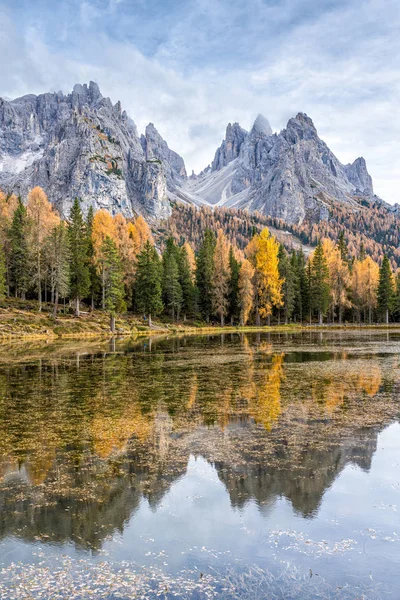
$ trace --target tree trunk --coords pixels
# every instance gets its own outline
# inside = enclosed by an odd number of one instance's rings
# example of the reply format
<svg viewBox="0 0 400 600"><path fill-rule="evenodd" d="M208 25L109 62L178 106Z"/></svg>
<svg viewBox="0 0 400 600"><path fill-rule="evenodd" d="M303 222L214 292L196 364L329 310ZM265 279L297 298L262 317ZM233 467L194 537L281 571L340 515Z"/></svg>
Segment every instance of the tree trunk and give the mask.
<svg viewBox="0 0 400 600"><path fill-rule="evenodd" d="M260 316L258 309L257 308L256 315L256 326L260 326L261 325L261 321Z"/></svg>
<svg viewBox="0 0 400 600"><path fill-rule="evenodd" d="M268 316L267 321L269 327L271 324L271 316L269 313Z"/></svg>
<svg viewBox="0 0 400 600"><path fill-rule="evenodd" d="M323 323L323 317L322 312L323 311L319 310L319 324L322 325Z"/></svg>
<svg viewBox="0 0 400 600"><path fill-rule="evenodd" d="M112 313L110 315L110 329L112 333L115 333L115 315L116 314Z"/></svg>
<svg viewBox="0 0 400 600"><path fill-rule="evenodd" d="M54 301L53 316L55 319L57 316L58 307L58 303L59 297L58 290L56 290L55 293Z"/></svg>
<svg viewBox="0 0 400 600"><path fill-rule="evenodd" d="M342 308L340 304L339 307L339 316L338 314L339 321L339 325L343 324L342 323Z"/></svg>
<svg viewBox="0 0 400 600"><path fill-rule="evenodd" d="M224 315L222 314L221 313L220 320L221 327L224 327Z"/></svg>
<svg viewBox="0 0 400 600"><path fill-rule="evenodd" d="M369 323L371 326L372 318L372 310L370 305L369 310Z"/></svg>
<svg viewBox="0 0 400 600"><path fill-rule="evenodd" d="M152 325L152 320L151 313L149 313L148 318L148 325L150 329Z"/></svg>
<svg viewBox="0 0 400 600"><path fill-rule="evenodd" d="M388 308L386 308L385 315L385 321L387 325L389 322L389 315Z"/></svg>
<svg viewBox="0 0 400 600"><path fill-rule="evenodd" d="M80 301L78 297L76 300L75 314L77 318L78 317L80 316Z"/></svg>

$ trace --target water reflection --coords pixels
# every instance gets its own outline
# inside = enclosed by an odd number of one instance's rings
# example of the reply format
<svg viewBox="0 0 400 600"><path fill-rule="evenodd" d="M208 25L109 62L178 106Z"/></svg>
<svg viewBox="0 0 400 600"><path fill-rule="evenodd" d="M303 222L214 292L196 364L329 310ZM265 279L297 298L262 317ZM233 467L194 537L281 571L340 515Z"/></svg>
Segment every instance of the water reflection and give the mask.
<svg viewBox="0 0 400 600"><path fill-rule="evenodd" d="M369 470L379 431L399 414L397 395L398 368L396 355L389 354L364 356L347 350L329 351L311 346L306 352L297 349L290 338L283 344L270 336L257 334L147 341L129 345L118 342L111 348L53 354L0 367L0 537L13 535L28 541L71 541L83 548L100 549L106 537L123 530L145 497L154 510L174 483L185 474L190 457L203 457L216 471L228 494L232 507L242 508L248 501L255 501L262 512L268 512L277 497L286 497L300 516L315 517L325 492L349 462Z"/></svg>

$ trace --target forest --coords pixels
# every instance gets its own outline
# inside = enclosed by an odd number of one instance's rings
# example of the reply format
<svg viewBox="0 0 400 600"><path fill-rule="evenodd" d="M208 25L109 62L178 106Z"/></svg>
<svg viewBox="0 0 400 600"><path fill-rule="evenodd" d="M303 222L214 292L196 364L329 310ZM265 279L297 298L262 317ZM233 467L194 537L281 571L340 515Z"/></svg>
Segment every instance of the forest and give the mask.
<svg viewBox="0 0 400 600"><path fill-rule="evenodd" d="M316 232L323 231L321 223L312 233L313 250L306 255L301 248L285 248L267 228L267 218L236 211L214 211L176 206L170 221L152 230L144 218L126 219L120 214L113 216L105 209L83 213L79 199L75 199L68 218L62 220L41 187L29 191L26 204L17 195L0 193L0 303L5 305L8 297L36 299L39 313L50 304L54 319L60 311L73 311L78 318L81 312L98 309L109 312L111 330L115 331L115 315L129 311L142 316L150 327L155 316L173 322L187 321L225 325L257 325L276 323L368 323L400 320L400 274L394 267L393 254L376 253L377 247L366 242L350 246L343 230L328 224L324 235L318 236Z"/></svg>

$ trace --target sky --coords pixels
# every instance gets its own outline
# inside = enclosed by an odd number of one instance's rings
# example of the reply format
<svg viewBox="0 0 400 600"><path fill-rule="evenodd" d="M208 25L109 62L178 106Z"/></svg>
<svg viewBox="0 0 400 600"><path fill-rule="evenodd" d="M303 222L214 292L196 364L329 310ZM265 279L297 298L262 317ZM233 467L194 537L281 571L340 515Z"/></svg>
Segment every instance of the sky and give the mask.
<svg viewBox="0 0 400 600"><path fill-rule="evenodd" d="M388 202L400 202L400 0L48 0L0 0L0 97L13 98L26 94L61 90L68 94L75 83L97 82L103 95L120 102L142 132L148 122L153 122L168 144L185 159L188 172L199 171L209 164L224 135L227 123L236 121L248 130L259 112L268 118L274 131L281 131L292 116L304 111L312 118L320 136L343 163L351 162L359 156L364 156L377 194Z"/></svg>

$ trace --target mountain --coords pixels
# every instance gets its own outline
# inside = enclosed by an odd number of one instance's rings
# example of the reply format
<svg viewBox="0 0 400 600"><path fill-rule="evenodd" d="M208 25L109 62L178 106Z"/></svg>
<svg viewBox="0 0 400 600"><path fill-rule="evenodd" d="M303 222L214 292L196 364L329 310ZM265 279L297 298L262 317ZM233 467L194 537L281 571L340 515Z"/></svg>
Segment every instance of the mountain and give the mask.
<svg viewBox="0 0 400 600"><path fill-rule="evenodd" d="M77 84L67 96L61 92L26 96L9 101L0 98L0 188L7 192L15 192L25 196L32 187L40 185L64 216L68 214L74 198L81 197L85 211L90 204L96 209L106 208L113 214L120 212L129 217L141 213L155 223L171 216L171 206L178 202L200 206L246 209L250 213L258 212L263 216L280 219L289 225L297 225L308 222L314 223L331 218L333 207L344 206L353 209L369 203L384 203L374 195L372 181L363 158L358 158L351 164L343 165L320 138L311 119L301 112L278 134L273 132L266 118L259 114L250 131L244 130L238 123L228 124L225 136L210 165L198 175L187 176L183 159L171 149L152 123L147 126L144 134L139 137L136 126L118 102L114 105L102 95L97 84L90 82L89 86Z"/></svg>
<svg viewBox="0 0 400 600"><path fill-rule="evenodd" d="M311 119L302 112L288 121L286 128L274 135L266 118L259 114L250 132L246 132L238 123L227 125L225 138L216 152L210 168L183 184L190 203L242 208L268 216L279 218L290 224L301 224L305 219L315 221L329 218L329 207L338 201L349 206L359 206L361 200L376 201L371 180L364 158L357 158L352 164L342 165L319 136Z"/></svg>
<svg viewBox="0 0 400 600"><path fill-rule="evenodd" d="M122 109L119 101L113 106L109 98L103 97L96 83L90 82L89 86L76 84L71 94L65 95L61 92L24 96L11 101L0 99L0 188L19 193L24 197L33 186L40 185L63 215L67 215L75 197L81 197L85 209L91 204L95 209L106 208L113 213L121 212L128 217L138 212L157 219L169 217L171 210L168 194L174 188L176 180L187 177L183 159L169 148L152 124L147 127L145 135L139 138L135 124Z"/></svg>

